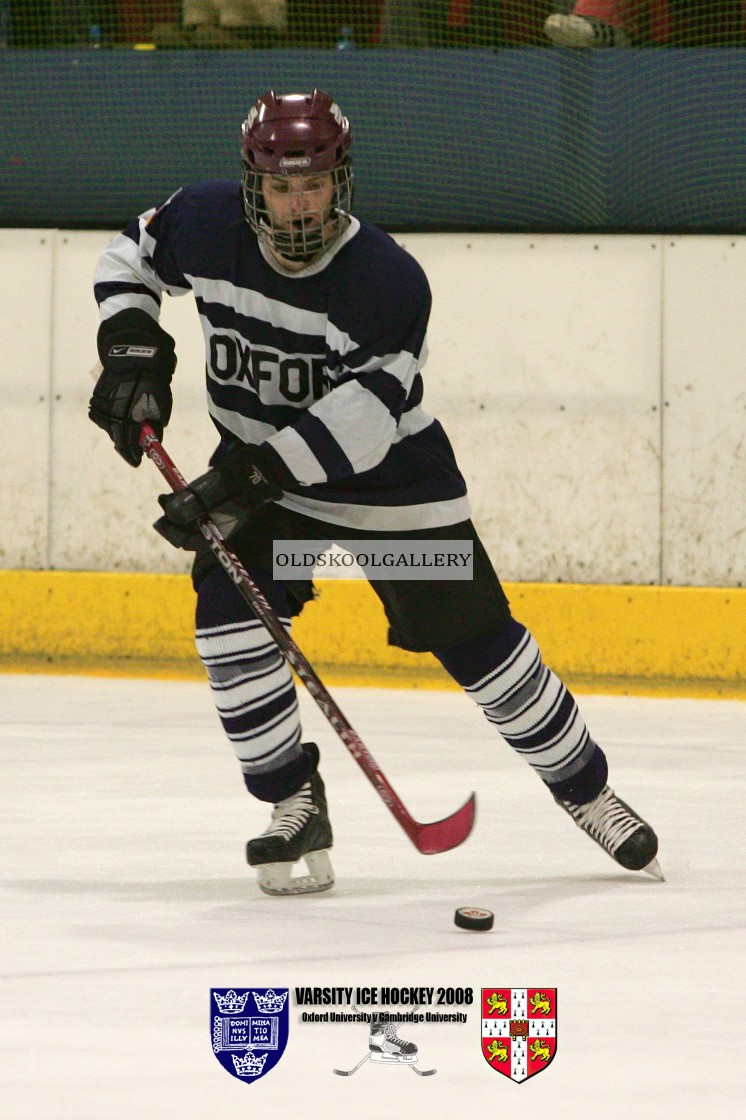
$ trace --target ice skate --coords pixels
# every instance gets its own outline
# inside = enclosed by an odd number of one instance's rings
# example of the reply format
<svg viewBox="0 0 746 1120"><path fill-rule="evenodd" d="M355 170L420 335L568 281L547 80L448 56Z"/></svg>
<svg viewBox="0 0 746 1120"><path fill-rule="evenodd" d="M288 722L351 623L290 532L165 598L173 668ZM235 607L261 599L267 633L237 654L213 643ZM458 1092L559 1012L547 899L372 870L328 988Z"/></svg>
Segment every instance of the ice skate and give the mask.
<svg viewBox="0 0 746 1120"><path fill-rule="evenodd" d="M418 1049L415 1044L398 1037L396 1026L380 1013L371 1013L370 1020L369 1051L351 1070L334 1069L333 1073L343 1076L350 1076L368 1060L375 1064L401 1065L407 1067L420 1076L429 1076L437 1073L435 1069L423 1071L416 1068L418 1057Z"/></svg>
<svg viewBox="0 0 746 1120"><path fill-rule="evenodd" d="M394 1063L416 1063L418 1059L418 1049L415 1044L398 1038L395 1026L382 1015L374 1013L371 1017L369 1047L371 1060L375 1062Z"/></svg>
<svg viewBox="0 0 746 1120"><path fill-rule="evenodd" d="M566 800L555 798L558 804L573 817L577 825L611 855L614 860L628 870L641 870L660 880L664 879L660 866L656 858L658 849L657 836L649 824L643 820L606 785L594 800L586 804L578 805Z"/></svg>
<svg viewBox="0 0 746 1120"><path fill-rule="evenodd" d="M272 895L296 895L322 892L331 888L335 882L328 851L332 844L332 831L328 816L324 785L317 771L296 793L274 806L270 826L263 834L247 842L246 855L249 865L257 869L259 885L263 892ZM292 877L293 865L302 858L309 874Z"/></svg>

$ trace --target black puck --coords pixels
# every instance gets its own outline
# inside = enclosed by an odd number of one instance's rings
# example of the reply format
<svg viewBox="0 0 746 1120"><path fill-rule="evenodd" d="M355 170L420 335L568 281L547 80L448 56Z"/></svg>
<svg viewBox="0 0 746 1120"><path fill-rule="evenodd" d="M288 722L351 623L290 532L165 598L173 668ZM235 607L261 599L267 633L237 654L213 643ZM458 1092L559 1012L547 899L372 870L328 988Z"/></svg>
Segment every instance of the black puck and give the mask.
<svg viewBox="0 0 746 1120"><path fill-rule="evenodd" d="M458 908L455 912L454 921L456 926L460 928L477 931L484 931L492 929L494 922L494 913L484 908L472 906Z"/></svg>

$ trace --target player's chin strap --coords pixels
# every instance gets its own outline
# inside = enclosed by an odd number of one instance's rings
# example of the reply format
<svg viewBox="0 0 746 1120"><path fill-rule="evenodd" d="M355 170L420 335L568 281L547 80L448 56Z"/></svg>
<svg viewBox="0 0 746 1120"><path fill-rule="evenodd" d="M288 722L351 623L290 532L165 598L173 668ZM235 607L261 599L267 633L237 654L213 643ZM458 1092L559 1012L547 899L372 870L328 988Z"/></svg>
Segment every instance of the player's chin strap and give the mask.
<svg viewBox="0 0 746 1120"><path fill-rule="evenodd" d="M280 650L302 681L349 751L416 848L423 854L433 854L453 849L467 839L474 825L476 809L476 798L474 792L460 809L447 818L431 823L419 823L410 814L367 749L279 619L236 555L230 550L213 522L206 518L199 528L216 557L242 596L271 635ZM140 443L145 453L155 464L174 492L184 489L187 483L165 451L152 427L145 421L140 428Z"/></svg>

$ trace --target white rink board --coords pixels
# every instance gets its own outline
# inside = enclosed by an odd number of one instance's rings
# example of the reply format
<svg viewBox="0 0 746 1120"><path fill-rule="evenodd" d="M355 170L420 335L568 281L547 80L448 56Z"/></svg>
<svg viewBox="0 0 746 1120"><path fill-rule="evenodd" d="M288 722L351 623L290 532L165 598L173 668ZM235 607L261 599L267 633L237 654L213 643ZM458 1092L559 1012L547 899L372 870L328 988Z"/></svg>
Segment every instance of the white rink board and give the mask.
<svg viewBox="0 0 746 1120"><path fill-rule="evenodd" d="M501 576L512 580L656 583L659 577L660 367L660 242L652 248L650 239L510 236L468 238L449 236L403 239L429 275L435 296L424 404L444 420L471 492L475 520Z"/></svg>
<svg viewBox="0 0 746 1120"><path fill-rule="evenodd" d="M744 320L744 293L746 289L746 238L701 237L667 241L665 250L666 286L663 368L665 447L663 491L665 583L689 582L687 573L696 569L701 583L743 584L746 573L746 358Z"/></svg>
<svg viewBox="0 0 746 1120"><path fill-rule="evenodd" d="M424 405L445 424L469 484L475 518L501 577L512 580L729 585L743 583L746 555L742 448L743 384L741 356L746 350L746 323L739 307L746 239L492 235L408 235L397 238L426 268L434 294ZM6 312L0 326L4 355L0 468L17 485L0 506L0 566L131 571L186 571L188 564L150 530L163 484L152 466L134 472L109 449L105 436L86 419L98 319L90 285L97 258L112 234L97 232L0 230L0 288ZM162 323L178 340L174 415L166 446L188 478L202 471L216 442L204 402L203 342L192 298L164 299ZM703 378L701 369L717 369L717 377Z"/></svg>
<svg viewBox="0 0 746 1120"><path fill-rule="evenodd" d="M0 444L0 567L42 568L46 564L48 521L48 429L50 410L50 321L53 243L55 235L49 231L1 230L0 235L0 343L2 354L0 369L0 418L3 426Z"/></svg>

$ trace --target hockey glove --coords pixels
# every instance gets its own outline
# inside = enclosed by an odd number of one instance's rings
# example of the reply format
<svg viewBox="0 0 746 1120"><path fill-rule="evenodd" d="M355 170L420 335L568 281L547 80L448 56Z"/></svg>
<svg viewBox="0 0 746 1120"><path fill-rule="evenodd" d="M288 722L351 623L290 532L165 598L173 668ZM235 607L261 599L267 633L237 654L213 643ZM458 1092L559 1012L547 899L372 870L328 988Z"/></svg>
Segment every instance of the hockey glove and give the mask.
<svg viewBox="0 0 746 1120"><path fill-rule="evenodd" d="M177 493L159 496L158 500L165 514L155 522L154 528L175 547L193 551L205 540L199 527L206 518L211 519L225 540L245 525L252 512L282 496L282 489L273 479L261 448L236 443L223 457L218 464Z"/></svg>
<svg viewBox="0 0 746 1120"><path fill-rule="evenodd" d="M103 368L90 401L89 418L109 434L117 451L134 468L140 464L143 452L139 444L140 424L149 420L160 439L170 418L172 403L170 383L176 364L173 339L149 315L138 309L131 309L119 313L101 324L98 336L99 357Z"/></svg>

